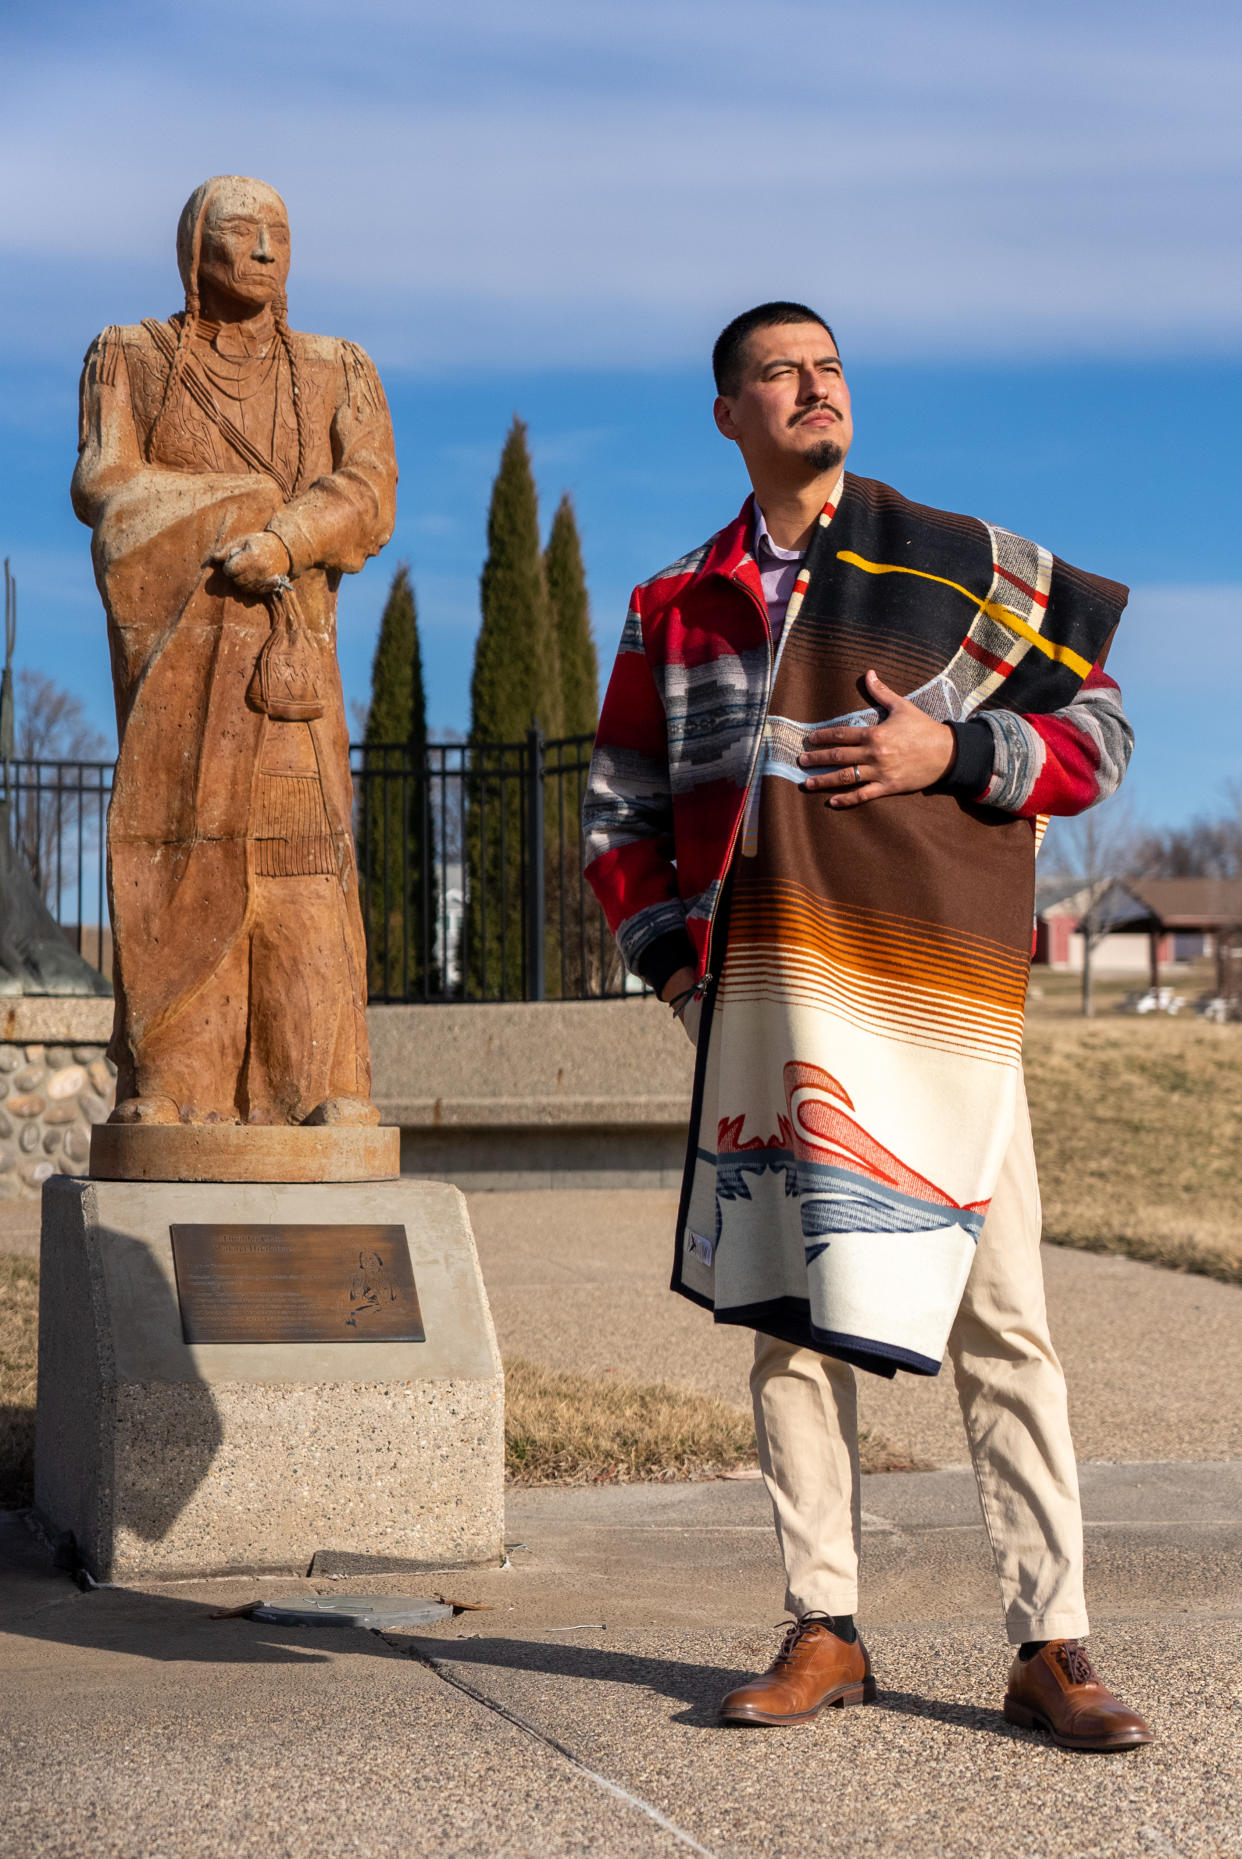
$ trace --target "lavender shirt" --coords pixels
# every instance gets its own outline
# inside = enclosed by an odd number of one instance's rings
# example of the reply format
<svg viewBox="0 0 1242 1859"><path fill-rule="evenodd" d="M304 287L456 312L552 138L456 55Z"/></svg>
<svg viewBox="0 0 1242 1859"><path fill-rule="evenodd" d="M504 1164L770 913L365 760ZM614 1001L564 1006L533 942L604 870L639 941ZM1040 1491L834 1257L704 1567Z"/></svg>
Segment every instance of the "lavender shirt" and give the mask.
<svg viewBox="0 0 1242 1859"><path fill-rule="evenodd" d="M755 519L754 555L759 570L768 612L774 654L778 649L788 607L799 568L804 558L802 552L778 548L769 534L763 512L755 502Z"/></svg>

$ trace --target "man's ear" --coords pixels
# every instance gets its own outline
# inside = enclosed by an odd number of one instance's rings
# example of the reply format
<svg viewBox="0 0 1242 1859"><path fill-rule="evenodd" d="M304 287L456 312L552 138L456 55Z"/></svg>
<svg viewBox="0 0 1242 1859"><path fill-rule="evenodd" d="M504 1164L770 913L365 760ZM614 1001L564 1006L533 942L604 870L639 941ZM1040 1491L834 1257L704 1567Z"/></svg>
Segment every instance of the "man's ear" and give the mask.
<svg viewBox="0 0 1242 1859"><path fill-rule="evenodd" d="M721 434L728 439L736 442L740 436L733 419L729 401L724 396L716 396L713 408L714 421Z"/></svg>

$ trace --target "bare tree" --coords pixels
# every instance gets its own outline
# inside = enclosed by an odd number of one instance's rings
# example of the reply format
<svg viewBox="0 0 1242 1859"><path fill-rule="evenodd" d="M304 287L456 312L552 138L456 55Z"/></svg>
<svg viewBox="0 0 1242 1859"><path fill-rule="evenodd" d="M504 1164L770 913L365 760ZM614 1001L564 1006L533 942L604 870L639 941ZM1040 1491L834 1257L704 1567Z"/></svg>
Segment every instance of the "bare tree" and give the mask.
<svg viewBox="0 0 1242 1859"><path fill-rule="evenodd" d="M17 674L18 695L15 756L21 761L101 761L110 753L107 739L91 727L81 700L41 672L24 667Z"/></svg>
<svg viewBox="0 0 1242 1859"><path fill-rule="evenodd" d="M1209 878L1234 879L1242 876L1242 785L1236 782L1225 785L1223 809L1217 814L1197 816L1184 826L1142 832L1136 854L1144 876L1167 878Z"/></svg>
<svg viewBox="0 0 1242 1859"><path fill-rule="evenodd" d="M1045 856L1050 873L1074 883L1083 906L1079 928L1083 939L1082 1012L1085 1017L1093 1017L1093 960L1096 949L1110 928L1112 917L1106 903L1109 888L1140 870L1144 838L1136 824L1127 795L1113 798L1073 818L1058 818L1051 823Z"/></svg>
<svg viewBox="0 0 1242 1859"><path fill-rule="evenodd" d="M15 762L44 765L37 771L26 767L19 776L14 839L45 902L51 902L61 866L62 839L67 831L92 840L97 836L102 805L98 776L73 765L105 761L111 755L110 743L89 724L81 699L41 672L25 667L17 673Z"/></svg>

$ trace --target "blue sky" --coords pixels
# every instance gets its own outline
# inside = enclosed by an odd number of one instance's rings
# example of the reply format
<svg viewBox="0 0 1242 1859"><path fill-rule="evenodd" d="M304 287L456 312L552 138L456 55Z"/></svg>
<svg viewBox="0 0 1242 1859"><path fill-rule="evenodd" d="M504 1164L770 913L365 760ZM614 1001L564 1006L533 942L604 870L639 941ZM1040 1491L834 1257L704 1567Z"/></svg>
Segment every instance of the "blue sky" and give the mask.
<svg viewBox="0 0 1242 1859"><path fill-rule="evenodd" d="M79 691L100 726L110 723L107 654L87 542L67 506L80 356L96 329L178 306L172 230L195 183L221 169L260 174L287 197L293 228L292 321L361 340L377 357L393 406L403 481L398 531L388 552L342 590L341 652L347 695L364 698L378 612L393 566L408 558L419 594L433 726L464 726L489 481L513 411L528 420L546 518L566 488L580 510L601 660L609 660L630 586L720 526L745 493L737 458L711 427L707 350L721 322L744 304L779 293L821 304L838 332L856 398L856 467L919 498L996 519L1135 589L1112 660L1140 733L1131 786L1141 816L1166 823L1215 806L1242 763L1232 705L1242 681L1242 568L1237 560L1238 430L1242 417L1242 261L1237 240L1242 9L1210 4L889 4L671 0L589 8L566 0L277 4L224 0L207 10L124 3L8 9L0 34L7 104L0 128L0 432L5 467L0 540L22 584L21 658Z"/></svg>

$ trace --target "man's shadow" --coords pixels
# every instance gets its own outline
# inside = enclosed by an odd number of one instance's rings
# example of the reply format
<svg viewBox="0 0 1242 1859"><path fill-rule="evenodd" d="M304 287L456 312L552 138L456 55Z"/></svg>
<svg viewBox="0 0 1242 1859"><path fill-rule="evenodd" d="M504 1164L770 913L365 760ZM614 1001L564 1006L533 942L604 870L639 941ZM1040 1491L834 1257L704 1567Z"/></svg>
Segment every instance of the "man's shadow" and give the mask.
<svg viewBox="0 0 1242 1859"><path fill-rule="evenodd" d="M421 1658L448 1665L482 1668L487 1667L563 1678L630 1685L683 1703L687 1707L671 1716L672 1722L699 1728L717 1728L720 1697L754 1675L754 1667L740 1669L653 1657L599 1647L575 1646L505 1638L440 1639L420 1636L412 1642ZM874 1707L904 1717L918 1718L994 1734L1010 1740L1023 1735L1004 1721L999 1710L966 1704L954 1704L903 1691L886 1691L881 1687ZM486 1684L473 1677L476 1688L486 1693Z"/></svg>

